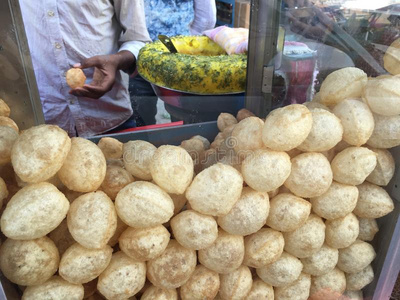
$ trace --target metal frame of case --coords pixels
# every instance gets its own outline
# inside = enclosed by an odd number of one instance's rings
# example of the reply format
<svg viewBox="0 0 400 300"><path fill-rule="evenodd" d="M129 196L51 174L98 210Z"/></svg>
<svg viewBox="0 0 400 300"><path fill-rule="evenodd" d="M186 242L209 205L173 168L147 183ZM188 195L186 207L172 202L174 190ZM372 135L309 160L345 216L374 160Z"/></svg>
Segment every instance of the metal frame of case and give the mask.
<svg viewBox="0 0 400 300"><path fill-rule="evenodd" d="M44 118L31 59L18 0L0 0L0 98L4 99L10 106L12 112L11 116L18 124L21 129L26 129L35 125L45 123Z"/></svg>

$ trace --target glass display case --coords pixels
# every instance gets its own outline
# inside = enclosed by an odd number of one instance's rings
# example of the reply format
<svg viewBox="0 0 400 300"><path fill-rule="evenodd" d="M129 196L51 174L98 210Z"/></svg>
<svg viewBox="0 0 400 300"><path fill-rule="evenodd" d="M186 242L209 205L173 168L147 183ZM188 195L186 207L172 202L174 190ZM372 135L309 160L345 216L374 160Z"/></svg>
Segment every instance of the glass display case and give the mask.
<svg viewBox="0 0 400 300"><path fill-rule="evenodd" d="M124 142L132 140L146 140L157 146L168 144L176 145L196 135L200 135L212 142L219 133L216 120L221 112L226 112L236 115L240 109L245 108L264 120L273 109L293 104L301 104L315 100L323 82L328 75L337 70L348 67L356 67L364 71L369 78L388 74L384 67L383 57L391 44L400 37L400 1L330 0L319 0L314 3L307 0L251 0L251 7L247 60L247 78L244 92L224 95L200 95L167 89L154 85L155 92L175 121L183 121L184 124L172 127L140 130L90 137L92 141L97 142L103 137L112 137ZM39 124L43 124L44 120L21 15L17 0L0 1L0 97L8 103L13 113L11 116L22 130ZM391 181L385 188L395 203L394 211L382 218L378 218L379 232L372 242L377 255L372 264L375 275L374 280L363 289L364 298L376 300L389 299L400 269L400 146L390 149L396 163L396 171ZM20 290L1 274L0 299L19 299ZM219 15L224 24L233 25L234 6L232 1L217 1L221 7Z"/></svg>
<svg viewBox="0 0 400 300"><path fill-rule="evenodd" d="M322 81L332 72L346 67L356 67L362 69L370 78L388 74L384 67L383 57L390 45L399 38L400 28L398 24L400 1L348 1L344 0L318 1L314 4L310 1L284 0L261 1L252 1L248 61L248 71L246 95L246 107L261 117L265 117L272 109L290 104L311 101L320 90ZM380 231L372 242L378 255L373 264L376 279L364 289L364 299L389 299L400 269L399 245L398 236L400 231L399 182L399 147L392 149L396 162L396 175L386 189L394 200L396 207L394 213L378 220Z"/></svg>

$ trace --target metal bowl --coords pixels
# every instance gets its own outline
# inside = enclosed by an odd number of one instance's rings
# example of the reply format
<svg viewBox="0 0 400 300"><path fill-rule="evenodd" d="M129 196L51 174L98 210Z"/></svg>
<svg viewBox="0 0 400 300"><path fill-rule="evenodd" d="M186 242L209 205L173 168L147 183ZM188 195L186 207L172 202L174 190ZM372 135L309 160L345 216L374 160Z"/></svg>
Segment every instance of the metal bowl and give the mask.
<svg viewBox="0 0 400 300"><path fill-rule="evenodd" d="M238 110L244 107L244 92L236 92L220 94L202 94L190 93L159 86L152 83L151 84L155 93L162 101L171 106L189 111L202 112L209 112Z"/></svg>

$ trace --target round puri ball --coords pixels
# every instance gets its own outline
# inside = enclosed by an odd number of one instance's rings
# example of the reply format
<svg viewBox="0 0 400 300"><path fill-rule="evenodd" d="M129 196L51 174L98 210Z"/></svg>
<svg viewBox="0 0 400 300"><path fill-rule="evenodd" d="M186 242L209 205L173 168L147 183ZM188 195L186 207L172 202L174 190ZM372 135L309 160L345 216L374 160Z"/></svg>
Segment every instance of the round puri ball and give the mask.
<svg viewBox="0 0 400 300"><path fill-rule="evenodd" d="M339 118L343 126L343 140L352 145L356 146L360 146L366 143L371 136L375 125L373 116L369 108L366 104L359 100L353 99L347 99L336 105L332 112Z"/></svg>
<svg viewBox="0 0 400 300"><path fill-rule="evenodd" d="M264 122L260 118L256 117L248 117L237 124L234 128L232 132L232 143L236 153L241 156L241 152L245 152L249 150L254 150L259 149L263 147L262 137L262 133Z"/></svg>
<svg viewBox="0 0 400 300"><path fill-rule="evenodd" d="M310 214L307 220L302 226L291 232L284 233L285 245L285 251L299 258L304 258L310 256L319 251L323 244L325 239L325 225L321 218L314 214Z"/></svg>
<svg viewBox="0 0 400 300"><path fill-rule="evenodd" d="M238 121L239 122L248 117L255 116L252 112L244 108L240 110L239 110L236 117Z"/></svg>
<svg viewBox="0 0 400 300"><path fill-rule="evenodd" d="M133 259L137 261L146 261L157 257L162 254L168 245L170 238L170 234L166 228L162 225L158 225L154 227L140 229L136 229L131 227L127 228L121 235L119 239L119 246L122 251L127 255Z"/></svg>
<svg viewBox="0 0 400 300"><path fill-rule="evenodd" d="M384 66L384 67L387 71L393 75L397 75L400 74L400 70L399 65L400 67L399 57L400 39L396 39L388 48L383 58Z"/></svg>
<svg viewBox="0 0 400 300"><path fill-rule="evenodd" d="M86 283L98 277L103 272L110 262L113 251L111 247L107 245L99 249L89 249L82 247L80 244L76 243L69 247L63 255L60 262L59 271L60 276L71 283L80 284Z"/></svg>
<svg viewBox="0 0 400 300"><path fill-rule="evenodd" d="M273 300L274 298L274 290L272 286L262 281L262 280L258 278L253 281L253 283L252 287L246 298L246 300L260 300L258 299Z"/></svg>
<svg viewBox="0 0 400 300"><path fill-rule="evenodd" d="M316 152L325 151L329 150L342 140L343 132L343 127L339 118L332 113L323 109L315 108L310 110L312 115L312 127L310 132L306 139L297 148L305 152Z"/></svg>
<svg viewBox="0 0 400 300"><path fill-rule="evenodd" d="M4 100L0 98L0 116L9 117L10 115L10 109L9 107Z"/></svg>
<svg viewBox="0 0 400 300"><path fill-rule="evenodd" d="M41 284L47 281L57 270L60 260L58 251L54 243L47 237L43 237L41 238L27 241L7 239L2 245L0 249L0 268L2 272L10 281L19 285L28 286Z"/></svg>
<svg viewBox="0 0 400 300"><path fill-rule="evenodd" d="M76 89L76 88L84 86L86 79L86 77L81 68L70 68L66 73L66 81L68 85L69 85L71 89Z"/></svg>
<svg viewBox="0 0 400 300"><path fill-rule="evenodd" d="M357 238L359 234L359 222L357 218L354 214L351 213L343 217L332 220L327 220L325 224L326 226L326 243L330 246L334 248L341 249L350 246Z"/></svg>
<svg viewBox="0 0 400 300"><path fill-rule="evenodd" d="M241 196L232 209L227 215L218 217L218 224L227 232L231 234L243 235L243 236L251 234L260 230L265 225L269 212L269 197L267 193L258 192L247 187L244 188Z"/></svg>
<svg viewBox="0 0 400 300"><path fill-rule="evenodd" d="M245 254L243 264L251 267L258 268L263 267L278 260L282 253L284 248L284 239L282 233L278 231L274 230L270 228L263 228L255 233L245 238Z"/></svg>
<svg viewBox="0 0 400 300"><path fill-rule="evenodd" d="M345 149L336 155L331 164L332 168L333 176L334 180L341 183L351 185L358 185L364 182L365 180L371 173L375 168L377 163L376 154L372 151L367 148L363 147L350 147Z"/></svg>
<svg viewBox="0 0 400 300"><path fill-rule="evenodd" d="M301 273L303 267L301 261L297 258L285 252L283 252L281 256L278 260L273 263L261 268L256 268L257 275L266 283L271 285L275 287L282 287L287 285L297 280Z"/></svg>
<svg viewBox="0 0 400 300"><path fill-rule="evenodd" d="M368 266L359 272L350 274L346 274L346 278L347 288L349 290L353 290L355 291L363 289L364 287L373 281L374 277L374 273L373 269L371 265L368 265Z"/></svg>
<svg viewBox="0 0 400 300"><path fill-rule="evenodd" d="M114 205L110 198L103 191L97 191L80 196L72 203L67 218L68 229L75 240L83 246L90 249L96 249L103 248L114 234L117 226L117 216Z"/></svg>
<svg viewBox="0 0 400 300"><path fill-rule="evenodd" d="M392 155L388 150L384 149L371 149L377 156L377 164L375 168L372 172L365 180L369 182L381 186L386 186L390 181L393 177L395 170L395 162Z"/></svg>
<svg viewBox="0 0 400 300"><path fill-rule="evenodd" d="M393 201L387 192L382 188L370 183L366 182L358 186L359 196L357 204L354 210L354 214L359 217L366 218L379 218L384 216L390 213L394 209L394 205Z"/></svg>
<svg viewBox="0 0 400 300"><path fill-rule="evenodd" d="M358 195L359 193L357 187L340 183L333 181L328 191L319 197L311 198L312 207L314 212L321 217L330 220L336 219L345 216L353 211L357 203Z"/></svg>
<svg viewBox="0 0 400 300"><path fill-rule="evenodd" d="M65 251L72 245L76 242L75 241L70 233L68 229L67 223L67 219L65 218L56 229L49 233L48 237L54 242L59 252L60 256L62 256Z"/></svg>
<svg viewBox="0 0 400 300"><path fill-rule="evenodd" d="M195 271L187 282L181 287L180 291L180 295L183 300L204 300L202 299L210 300L214 299L218 293L220 286L220 279L218 273L212 271L201 265L197 265Z"/></svg>
<svg viewBox="0 0 400 300"><path fill-rule="evenodd" d="M68 189L79 192L91 192L96 190L99 188L105 177L106 171L106 161L104 155L98 146L89 140L77 137L71 139L71 149L65 161L58 174L61 181Z"/></svg>
<svg viewBox="0 0 400 300"><path fill-rule="evenodd" d="M10 127L6 126L0 126L0 165L2 165L7 163L11 161L11 155L12 149L14 144L18 138L18 134L15 130Z"/></svg>
<svg viewBox="0 0 400 300"><path fill-rule="evenodd" d="M99 276L97 288L100 293L108 299L126 299L133 296L143 288L146 280L146 264L143 262L138 262L126 256L123 252L120 251L113 254L110 263L103 273Z"/></svg>
<svg viewBox="0 0 400 300"><path fill-rule="evenodd" d="M143 180L151 180L152 176L150 170L150 163L154 154L157 149L155 146L148 142L139 140L131 141L123 145L123 158L125 169L129 172L136 178L136 177Z"/></svg>
<svg viewBox="0 0 400 300"><path fill-rule="evenodd" d="M282 193L270 200L270 210L266 224L270 227L279 231L285 232L289 232L294 230L298 228L303 225L306 221L310 214L311 208L311 204L307 201L292 194L288 193Z"/></svg>
<svg viewBox="0 0 400 300"><path fill-rule="evenodd" d="M218 237L214 243L210 246L206 248L198 251L198 256L200 263L211 270L221 274L226 274L231 272L238 268L242 264L244 256L245 249L244 248L244 240L242 236L232 235L227 233L219 228Z"/></svg>
<svg viewBox="0 0 400 300"><path fill-rule="evenodd" d="M329 247L328 245L324 244L319 251L308 257L300 259L303 265L303 272L304 272L313 276L320 276L332 271L335 267L338 261L339 252L337 249Z"/></svg>
<svg viewBox="0 0 400 300"><path fill-rule="evenodd" d="M83 299L84 295L84 287L80 284L74 284L69 282L58 276L53 276L47 281L39 285L31 286L27 287L24 291L22 298L22 300L52 299L62 299L79 300Z"/></svg>
<svg viewBox="0 0 400 300"><path fill-rule="evenodd" d="M400 114L400 92L397 87L400 83L400 78L394 76L388 78L369 80L366 87L364 91L363 98L370 108L372 112L382 115L387 116L394 116Z"/></svg>
<svg viewBox="0 0 400 300"><path fill-rule="evenodd" d="M346 248L339 250L339 258L337 266L338 268L347 273L357 273L361 271L371 263L376 257L376 253L372 245L368 243L363 241L357 240L353 244Z"/></svg>
<svg viewBox="0 0 400 300"><path fill-rule="evenodd" d="M19 132L19 129L17 124L10 118L4 116L0 116L0 126L7 126L13 128L15 131Z"/></svg>
<svg viewBox="0 0 400 300"><path fill-rule="evenodd" d="M128 184L118 194L115 201L115 205L118 215L122 220L125 223L134 228L142 228L151 227L165 223L172 217L174 210L174 205L170 196L155 184L143 181L139 181Z"/></svg>
<svg viewBox="0 0 400 300"><path fill-rule="evenodd" d="M299 146L306 139L312 128L312 116L310 111L303 105L297 104L293 104L280 108L276 109L269 114L266 119L262 134L262 139L265 146L270 149L278 151L288 151Z"/></svg>
<svg viewBox="0 0 400 300"><path fill-rule="evenodd" d="M275 288L275 298L273 299L280 300L294 300L292 299L301 300L307 300L309 296L311 284L311 276L307 274L303 273L301 273L298 279L292 283L288 285L283 287L279 287Z"/></svg>
<svg viewBox="0 0 400 300"><path fill-rule="evenodd" d="M370 146L376 148L382 148L386 149L398 146L400 145L400 115L392 116L382 116L374 113L374 117L375 125L374 130L370 138L367 143Z"/></svg>
<svg viewBox="0 0 400 300"><path fill-rule="evenodd" d="M181 147L187 151L192 158L195 163L198 163L205 150L203 141L199 139L195 139L191 139L182 141L180 145L180 147Z"/></svg>
<svg viewBox="0 0 400 300"><path fill-rule="evenodd" d="M331 271L321 276L313 277L310 290L310 299L315 300L331 300L338 299L345 290L346 288L346 281L345 274L341 271L336 268Z"/></svg>
<svg viewBox="0 0 400 300"><path fill-rule="evenodd" d="M163 289L153 286L149 286L145 291L141 297L140 300L178 300L178 294L176 290L174 289L168 289L170 290Z"/></svg>
<svg viewBox="0 0 400 300"><path fill-rule="evenodd" d="M197 264L196 251L187 249L183 247L175 240L170 240L170 241L166 249L161 256L147 262L148 269L147 276L151 283L158 287L166 289L172 289L180 287L187 282L193 273Z"/></svg>
<svg viewBox="0 0 400 300"><path fill-rule="evenodd" d="M117 195L120 190L130 183L134 181L134 179L130 173L123 168L115 165L108 165L107 168L106 175L101 185L100 189L106 193L114 201Z"/></svg>
<svg viewBox="0 0 400 300"><path fill-rule="evenodd" d="M107 160L110 159L118 159L122 158L123 152L123 143L118 140L114 138L108 137L104 137L99 140L98 145Z"/></svg>
<svg viewBox="0 0 400 300"><path fill-rule="evenodd" d="M371 241L373 240L375 235L379 230L379 228L375 219L367 218L358 218L359 220L359 234L358 239L360 240L367 241Z"/></svg>
<svg viewBox="0 0 400 300"><path fill-rule="evenodd" d="M323 82L320 89L320 103L329 106L333 106L348 98L360 98L363 90L367 83L368 79L366 73L360 69L352 67L340 69L329 74Z"/></svg>
<svg viewBox="0 0 400 300"><path fill-rule="evenodd" d="M28 240L38 238L46 235L56 228L66 216L70 206L69 202L66 198L56 187L51 184L46 182L29 185L17 192L8 203L1 217L1 231L8 237L14 239Z"/></svg>
<svg viewBox="0 0 400 300"><path fill-rule="evenodd" d="M198 135L191 137L191 139L197 139L203 142L204 150L206 150L210 149L210 141L206 138L202 136Z"/></svg>
<svg viewBox="0 0 400 300"><path fill-rule="evenodd" d="M245 182L254 189L261 192L269 192L279 187L283 184L290 174L291 168L291 163L289 155L284 152L279 152L267 150L257 150L245 159L242 164L242 172Z"/></svg>
<svg viewBox="0 0 400 300"><path fill-rule="evenodd" d="M330 164L326 157L320 153L304 153L297 156L291 160L292 164L291 173L284 184L291 192L300 197L310 198L313 197L317 197L325 193L329 188L332 182L332 178L333 176Z"/></svg>
<svg viewBox="0 0 400 300"><path fill-rule="evenodd" d="M249 268L245 266L241 266L234 271L230 273L221 275L221 284L219 293L222 299L226 300L233 299L245 299L247 295L250 291L253 283L252 276L251 272Z"/></svg>
<svg viewBox="0 0 400 300"><path fill-rule="evenodd" d="M218 128L221 132L224 131L225 128L231 125L236 124L238 123L237 119L232 115L228 113L222 113L218 116L217 120L217 124Z"/></svg>
<svg viewBox="0 0 400 300"><path fill-rule="evenodd" d="M71 148L71 140L65 131L54 125L39 125L31 128L22 132L19 138L14 145L11 156L13 167L16 173L24 182L34 183L45 181L54 176L62 166Z"/></svg>
<svg viewBox="0 0 400 300"><path fill-rule="evenodd" d="M218 163L200 172L186 191L186 197L193 209L203 214L215 216L227 215L239 198L241 194L243 186L243 179L240 173L233 167L219 163Z"/></svg>
<svg viewBox="0 0 400 300"><path fill-rule="evenodd" d="M175 239L184 247L189 249L198 250L206 248L210 246L214 243L218 236L218 226L216 221L213 217L209 216L203 215L192 210L187 210L180 213L172 219L170 223Z"/></svg>
<svg viewBox="0 0 400 300"><path fill-rule="evenodd" d="M155 152L150 163L150 170L153 180L168 193L183 194L193 179L194 167L193 161L187 151L180 147L174 146L166 145L158 148Z"/></svg>

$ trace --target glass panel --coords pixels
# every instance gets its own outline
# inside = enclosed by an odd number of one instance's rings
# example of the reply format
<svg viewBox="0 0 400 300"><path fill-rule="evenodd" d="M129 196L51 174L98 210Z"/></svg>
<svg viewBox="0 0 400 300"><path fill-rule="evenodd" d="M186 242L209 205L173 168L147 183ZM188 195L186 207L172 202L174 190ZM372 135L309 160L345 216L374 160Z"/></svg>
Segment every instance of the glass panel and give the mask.
<svg viewBox="0 0 400 300"><path fill-rule="evenodd" d="M20 11L18 1L0 1L0 98L4 100L11 108L11 117L18 125L22 130L38 124L44 123L44 119L32 66L29 50L26 39Z"/></svg>
<svg viewBox="0 0 400 300"><path fill-rule="evenodd" d="M311 100L318 91L324 78L333 71L341 68L354 66L362 69L370 76L377 76L387 73L383 67L383 56L390 44L400 36L400 1L357 1L336 0L311 2L307 0L282 0L284 1L254 1L254 6L262 6L264 2L268 2L268 8L274 10L273 15L278 16L279 20L280 30L284 32L284 47L282 52L278 48L275 53L265 50L268 46L251 48L253 42L278 32L278 24L269 24L264 28L253 21L250 36L249 60L262 56L258 53L264 51L263 62L264 66L274 64L273 91L271 91L272 108L293 103L301 103ZM253 72L257 67L250 67L248 84L255 81L265 79L265 73ZM268 18L272 13L265 9L261 11L253 8L252 19L263 16ZM250 96L258 96L247 89Z"/></svg>

